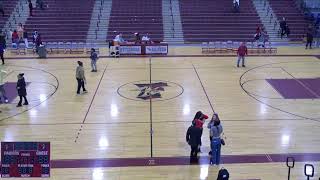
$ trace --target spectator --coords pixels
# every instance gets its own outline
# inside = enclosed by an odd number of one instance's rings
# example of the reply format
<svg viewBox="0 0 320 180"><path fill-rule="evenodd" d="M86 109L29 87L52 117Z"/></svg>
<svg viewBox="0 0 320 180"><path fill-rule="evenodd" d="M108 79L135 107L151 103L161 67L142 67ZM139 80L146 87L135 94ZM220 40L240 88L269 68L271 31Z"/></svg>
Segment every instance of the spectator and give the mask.
<svg viewBox="0 0 320 180"><path fill-rule="evenodd" d="M19 38L18 34L16 30L14 30L14 32L12 34L12 43L18 44L19 40Z"/></svg>
<svg viewBox="0 0 320 180"><path fill-rule="evenodd" d="M142 41L149 42L150 41L149 34L147 34L142 37Z"/></svg>
<svg viewBox="0 0 320 180"><path fill-rule="evenodd" d="M197 160L198 148L201 142L201 129L195 127L195 123L193 123L188 129L186 135L186 140L188 144L189 144L191 148L190 157L190 163L198 161Z"/></svg>
<svg viewBox="0 0 320 180"><path fill-rule="evenodd" d="M24 73L20 73L18 76L17 86L16 86L20 99L18 104L17 107L21 107L22 106L21 102L22 104L22 99L24 99L24 104L22 105L28 105L28 101L26 97L27 93L26 88L26 83L24 77Z"/></svg>
<svg viewBox="0 0 320 180"><path fill-rule="evenodd" d="M91 48L91 56L90 54L91 63L92 71L90 72L97 72L97 67L96 63L98 59L98 56L94 48Z"/></svg>
<svg viewBox="0 0 320 180"><path fill-rule="evenodd" d="M28 4L29 8L29 12L30 16L33 16L33 5L31 1L32 0L28 0L29 6Z"/></svg>
<svg viewBox="0 0 320 180"><path fill-rule="evenodd" d="M211 146L211 154L210 163L213 164L219 165L220 164L221 150L222 141L221 137L220 137L223 131L223 129L220 120L215 120L213 126L211 126L210 133L211 137L212 135Z"/></svg>
<svg viewBox="0 0 320 180"><path fill-rule="evenodd" d="M290 29L288 25L286 25L285 31L287 38L288 38L291 32L290 33Z"/></svg>
<svg viewBox="0 0 320 180"><path fill-rule="evenodd" d="M281 35L281 40L284 34L285 36L286 30L287 25L286 20L284 16L280 22L281 33L280 31Z"/></svg>
<svg viewBox="0 0 320 180"><path fill-rule="evenodd" d="M0 0L0 13L1 11L3 18L5 16L4 7L3 2L4 1Z"/></svg>
<svg viewBox="0 0 320 180"><path fill-rule="evenodd" d="M19 36L19 42L23 39L23 35L24 29L22 23L19 23L18 27L17 28L18 38Z"/></svg>
<svg viewBox="0 0 320 180"><path fill-rule="evenodd" d="M78 65L76 69L76 77L78 85L77 88L77 94L80 94L80 90L82 86L82 88L84 93L87 93L87 89L86 91L85 86L86 81L84 68L83 67L83 63L80 61L76 62L78 63Z"/></svg>
<svg viewBox="0 0 320 180"><path fill-rule="evenodd" d="M28 34L26 29L24 27L23 33L23 37L26 48L30 47L29 46L28 39Z"/></svg>
<svg viewBox="0 0 320 180"><path fill-rule="evenodd" d="M240 0L233 0L234 11L236 12L240 12Z"/></svg>
<svg viewBox="0 0 320 180"><path fill-rule="evenodd" d="M4 84L5 84L4 80L5 76L9 73L2 68L4 67L0 67L0 96L1 94L0 99L0 101L3 103L8 103L8 98L6 96L6 92L4 88ZM0 49L1 51L1 46Z"/></svg>
<svg viewBox="0 0 320 180"><path fill-rule="evenodd" d="M245 67L245 57L248 53L247 48L245 44L246 43L241 43L241 44L237 51L238 59L237 63L237 67L239 67L240 62L242 59L242 67Z"/></svg>
<svg viewBox="0 0 320 180"><path fill-rule="evenodd" d="M114 42L120 43L120 44L125 42L125 41L122 36L122 33L118 34L114 39Z"/></svg>
<svg viewBox="0 0 320 180"><path fill-rule="evenodd" d="M36 49L37 50L38 49L41 44L42 46L42 41L40 33L37 33L35 41Z"/></svg>
<svg viewBox="0 0 320 180"><path fill-rule="evenodd" d="M267 36L268 36L266 31L263 29L262 30L260 36L258 40L258 47L261 47L259 46L264 47L265 47L265 43L267 40Z"/></svg>
<svg viewBox="0 0 320 180"><path fill-rule="evenodd" d="M260 38L261 32L261 28L259 25L256 30L256 32L254 36L254 39L257 40Z"/></svg>
<svg viewBox="0 0 320 180"><path fill-rule="evenodd" d="M223 168L221 168L218 173L218 175L217 180L229 180L229 173L227 169Z"/></svg>
<svg viewBox="0 0 320 180"><path fill-rule="evenodd" d="M0 37L0 56L2 61L2 65L4 65L5 64L4 59L4 52L6 48L6 43L5 36L1 34Z"/></svg>
<svg viewBox="0 0 320 180"><path fill-rule="evenodd" d="M42 9L40 10L44 10L44 4L43 0L36 0L36 7Z"/></svg>
<svg viewBox="0 0 320 180"><path fill-rule="evenodd" d="M141 37L139 33L137 32L134 34L135 38L135 44L140 44L141 42Z"/></svg>
<svg viewBox="0 0 320 180"><path fill-rule="evenodd" d="M313 33L312 29L308 29L306 35L307 42L306 45L306 50L308 46L309 44L309 48L312 49L313 37Z"/></svg>

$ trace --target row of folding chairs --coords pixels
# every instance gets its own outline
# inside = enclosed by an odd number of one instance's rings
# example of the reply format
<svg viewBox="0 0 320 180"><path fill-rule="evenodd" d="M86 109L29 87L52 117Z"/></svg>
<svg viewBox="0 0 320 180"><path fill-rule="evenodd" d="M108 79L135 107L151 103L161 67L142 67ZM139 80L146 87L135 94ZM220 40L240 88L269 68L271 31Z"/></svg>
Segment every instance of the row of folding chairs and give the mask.
<svg viewBox="0 0 320 180"><path fill-rule="evenodd" d="M241 44L241 42L229 41L224 42L218 41L214 41L216 42L203 42L201 47L203 55L204 54L218 53L229 54L229 53L233 54L237 52L237 50ZM274 47L271 42L266 42L263 44L264 46L263 48L262 44L259 44L258 42L247 42L246 45L248 49L248 53L255 54L273 54L277 53L277 48Z"/></svg>
<svg viewBox="0 0 320 180"><path fill-rule="evenodd" d="M98 54L99 52L99 45L96 43L73 42L46 42L48 43L43 42L44 47L45 46L48 53L66 53L90 53L92 47L93 48L95 49ZM29 43L27 48L25 44L26 43L21 42L21 43L12 46L11 51L11 53L19 54L36 53L36 47L34 43L30 42Z"/></svg>

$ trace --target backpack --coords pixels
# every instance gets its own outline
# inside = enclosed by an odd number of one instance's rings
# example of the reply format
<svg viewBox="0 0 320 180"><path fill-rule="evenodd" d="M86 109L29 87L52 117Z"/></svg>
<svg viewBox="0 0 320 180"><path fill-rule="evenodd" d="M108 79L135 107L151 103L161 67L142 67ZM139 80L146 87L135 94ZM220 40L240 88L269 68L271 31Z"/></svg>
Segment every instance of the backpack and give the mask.
<svg viewBox="0 0 320 180"><path fill-rule="evenodd" d="M227 169L222 168L222 169L219 170L217 180L229 180L229 173Z"/></svg>

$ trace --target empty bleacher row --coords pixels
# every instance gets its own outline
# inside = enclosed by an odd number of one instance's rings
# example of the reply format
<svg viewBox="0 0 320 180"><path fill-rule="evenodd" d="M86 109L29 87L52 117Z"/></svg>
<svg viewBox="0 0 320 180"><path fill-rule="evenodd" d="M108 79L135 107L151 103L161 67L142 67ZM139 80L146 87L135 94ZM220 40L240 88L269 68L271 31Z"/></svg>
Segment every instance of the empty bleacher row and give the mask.
<svg viewBox="0 0 320 180"><path fill-rule="evenodd" d="M114 0L112 3L112 7L107 37L108 41L112 40L117 34L122 33L124 38L124 39L128 40L132 39L134 33L138 32L143 35L148 33L150 38L154 41L163 41L163 34L162 11L162 0L135 0L134 2L130 0Z"/></svg>
<svg viewBox="0 0 320 180"><path fill-rule="evenodd" d="M18 0L2 0L2 3L5 14L3 17L1 13L0 16L0 30L3 29L5 24L10 16L12 12L15 8L17 4Z"/></svg>
<svg viewBox="0 0 320 180"><path fill-rule="evenodd" d="M37 30L42 35L42 40L46 42L73 41L78 42L86 40L87 32L89 28L91 16L95 0L76 0L78 1L70 0L44 0L45 8L44 10L38 9L34 9L34 16L29 16L25 25L25 29L26 28L30 34L29 38L31 39L31 31Z"/></svg>
<svg viewBox="0 0 320 180"><path fill-rule="evenodd" d="M208 0L180 0L180 9L184 34L185 41L190 42L217 41L223 41L227 40L238 41L248 41L253 39L253 35L257 26L262 26L262 24L251 0L241 0L240 9L240 13L233 12L233 6L232 1Z"/></svg>

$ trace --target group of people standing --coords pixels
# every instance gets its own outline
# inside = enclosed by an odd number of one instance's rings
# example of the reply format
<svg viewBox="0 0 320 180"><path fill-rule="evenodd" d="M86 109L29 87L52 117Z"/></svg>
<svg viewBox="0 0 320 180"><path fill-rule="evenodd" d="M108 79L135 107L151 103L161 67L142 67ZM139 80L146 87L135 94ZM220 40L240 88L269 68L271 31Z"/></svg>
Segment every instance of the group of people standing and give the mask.
<svg viewBox="0 0 320 180"><path fill-rule="evenodd" d="M188 144L189 144L191 148L190 157L190 163L194 163L198 161L198 153L201 152L201 148L202 142L201 138L203 133L203 126L205 122L206 119L208 119L208 116L204 114L200 111L198 111L195 116L190 127L188 129L186 135L186 140ZM219 165L220 163L221 149L221 145L225 144L223 137L222 139L223 128L220 121L219 117L217 113L214 113L212 117L207 126L208 127L210 136L209 136L211 151L209 152L210 158L210 163L212 164Z"/></svg>

